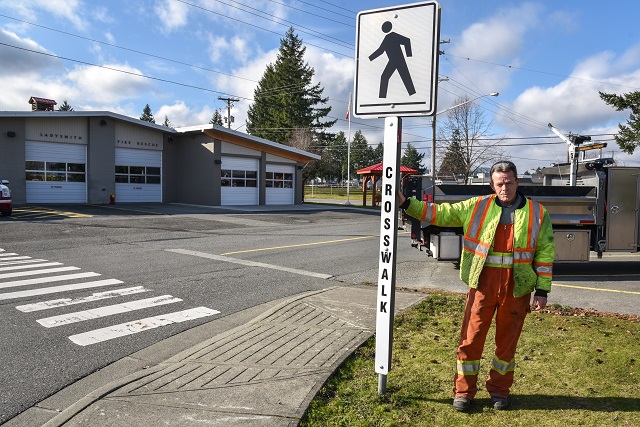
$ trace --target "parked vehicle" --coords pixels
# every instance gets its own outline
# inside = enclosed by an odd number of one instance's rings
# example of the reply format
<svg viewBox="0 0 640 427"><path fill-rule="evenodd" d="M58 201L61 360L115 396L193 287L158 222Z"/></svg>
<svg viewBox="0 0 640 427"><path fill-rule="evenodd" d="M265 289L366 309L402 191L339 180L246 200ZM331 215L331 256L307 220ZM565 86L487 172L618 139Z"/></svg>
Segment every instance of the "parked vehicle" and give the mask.
<svg viewBox="0 0 640 427"><path fill-rule="evenodd" d="M12 214L12 205L11 192L7 185L9 184L9 180L2 180L0 183L0 214L3 216L8 216Z"/></svg>
<svg viewBox="0 0 640 427"><path fill-rule="evenodd" d="M550 166L541 170L542 178L539 184L527 183L522 179L518 188L521 193L545 206L551 217L556 243L556 262L588 262L592 250L601 258L603 252L637 252L640 248L640 167L615 166L612 159L580 160L578 154L588 148L579 145L587 139L573 138L570 145L571 163ZM426 248L427 254L442 260L460 257L462 229L435 227L412 219L411 233L413 246ZM427 201L454 203L475 196L493 193L489 185L478 185L432 184L431 176L415 176L405 183L405 194Z"/></svg>

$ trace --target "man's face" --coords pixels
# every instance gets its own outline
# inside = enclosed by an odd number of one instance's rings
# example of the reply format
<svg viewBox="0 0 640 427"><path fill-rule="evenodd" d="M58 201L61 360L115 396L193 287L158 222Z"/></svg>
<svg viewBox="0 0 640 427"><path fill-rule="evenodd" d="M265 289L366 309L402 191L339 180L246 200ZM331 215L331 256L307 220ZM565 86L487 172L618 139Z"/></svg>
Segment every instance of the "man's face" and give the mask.
<svg viewBox="0 0 640 427"><path fill-rule="evenodd" d="M510 205L515 201L517 193L516 192L519 182L512 171L506 172L499 172L497 171L492 174L491 180L492 179L490 186L495 192L501 202L506 205Z"/></svg>

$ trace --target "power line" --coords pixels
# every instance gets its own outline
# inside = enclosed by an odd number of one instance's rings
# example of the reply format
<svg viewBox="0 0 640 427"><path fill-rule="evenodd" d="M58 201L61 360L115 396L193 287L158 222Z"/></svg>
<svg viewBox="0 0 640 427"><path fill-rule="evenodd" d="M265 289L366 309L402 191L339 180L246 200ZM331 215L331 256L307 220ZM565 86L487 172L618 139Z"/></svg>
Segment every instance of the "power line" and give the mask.
<svg viewBox="0 0 640 427"><path fill-rule="evenodd" d="M587 82L604 84L621 87L628 88L635 90L640 90L639 87L630 86L621 84L617 84L609 82L605 82L597 80L565 75L554 73L538 70L529 69L512 65L501 64L483 60L475 59L469 57L455 56L457 55L445 54L448 56L455 58L462 59L467 61L471 61L483 63L500 67L536 73L543 74L570 79L578 80Z"/></svg>

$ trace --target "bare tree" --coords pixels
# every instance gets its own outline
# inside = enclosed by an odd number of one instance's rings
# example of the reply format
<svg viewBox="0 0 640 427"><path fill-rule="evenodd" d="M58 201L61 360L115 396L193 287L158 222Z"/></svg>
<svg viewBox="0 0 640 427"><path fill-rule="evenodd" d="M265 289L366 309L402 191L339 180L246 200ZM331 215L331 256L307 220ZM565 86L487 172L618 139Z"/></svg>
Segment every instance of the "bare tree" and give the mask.
<svg viewBox="0 0 640 427"><path fill-rule="evenodd" d="M486 120L484 111L473 102L468 102L469 98L465 96L457 99L455 103L461 105L447 112L446 120L439 122L437 150L441 159L446 160L446 164L440 166L439 170L449 169L451 164L458 165L457 172L464 173L465 178L472 176L481 168L500 158L501 154L496 141L489 141L485 138L490 136L489 132L492 123Z"/></svg>

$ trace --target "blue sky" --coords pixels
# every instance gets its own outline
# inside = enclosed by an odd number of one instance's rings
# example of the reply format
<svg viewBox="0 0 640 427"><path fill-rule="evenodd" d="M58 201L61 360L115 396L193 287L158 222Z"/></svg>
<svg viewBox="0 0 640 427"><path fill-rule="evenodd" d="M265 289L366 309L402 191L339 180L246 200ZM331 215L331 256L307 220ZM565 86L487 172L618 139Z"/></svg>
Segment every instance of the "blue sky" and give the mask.
<svg viewBox="0 0 640 427"><path fill-rule="evenodd" d="M239 97L233 108L234 128L242 132L254 89L267 64L274 62L283 35L291 25L306 45L306 58L330 100L331 116L339 120L333 131L347 131L346 111L349 93L353 91L356 14L361 11L411 3L406 1L280 0L0 0L0 110L19 111L31 110L27 101L32 95L68 102L77 110L108 110L139 118L145 103L150 105L158 124L167 116L175 127L206 124L215 110L227 105L217 97ZM478 102L491 126L489 133L523 170L565 160L567 147L546 127L550 122L563 131L593 135L593 139L609 142L605 154L627 165L640 165L640 151L624 156L611 136L628 117L628 111L617 112L599 100L598 91L624 93L640 90L640 1L628 0L609 2L581 0L502 1L442 0L441 39L451 41L441 46L439 75L450 79L439 86L438 111L454 105L461 96L473 97L499 91L499 97L482 97ZM430 164L431 118L406 119L403 139L427 153L423 164ZM362 130L371 145L382 141L382 120L352 118L351 131Z"/></svg>

